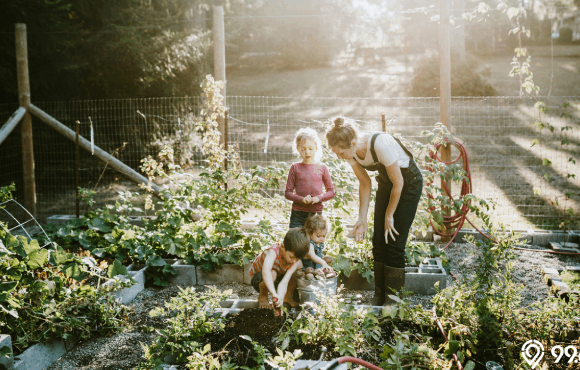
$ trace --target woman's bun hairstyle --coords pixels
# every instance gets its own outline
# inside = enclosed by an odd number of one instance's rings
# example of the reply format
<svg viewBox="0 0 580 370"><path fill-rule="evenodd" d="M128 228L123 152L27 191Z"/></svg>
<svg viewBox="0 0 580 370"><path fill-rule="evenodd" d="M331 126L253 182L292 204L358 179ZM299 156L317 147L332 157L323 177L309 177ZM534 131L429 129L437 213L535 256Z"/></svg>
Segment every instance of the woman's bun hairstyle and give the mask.
<svg viewBox="0 0 580 370"><path fill-rule="evenodd" d="M326 134L327 142L330 147L337 146L341 148L349 148L351 144L352 140L356 140L358 136L358 128L355 122L349 119L348 120L341 116L331 119L332 124L328 125L329 128Z"/></svg>
<svg viewBox="0 0 580 370"><path fill-rule="evenodd" d="M335 128L339 128L343 126L344 126L345 121L343 117L338 117L334 119L334 126Z"/></svg>

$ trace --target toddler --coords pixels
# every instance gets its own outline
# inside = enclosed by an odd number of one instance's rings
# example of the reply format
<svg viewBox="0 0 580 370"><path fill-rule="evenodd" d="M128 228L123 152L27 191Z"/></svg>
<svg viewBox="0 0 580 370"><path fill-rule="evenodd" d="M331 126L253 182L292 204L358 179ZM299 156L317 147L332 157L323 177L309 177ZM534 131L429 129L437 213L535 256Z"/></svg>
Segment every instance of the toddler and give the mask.
<svg viewBox="0 0 580 370"><path fill-rule="evenodd" d="M327 167L323 164L318 162L322 156L322 143L316 131L311 128L302 128L296 133L294 151L300 154L302 161L293 164L289 171L285 193L285 197L293 202L290 220L290 228L299 227L303 226L308 216L322 212L323 208L322 202L330 200L334 197L334 188ZM324 185L325 192L321 191Z"/></svg>
<svg viewBox="0 0 580 370"><path fill-rule="evenodd" d="M309 252L301 260L303 268L311 267L317 269L322 267L324 269L329 268L328 262L332 259L329 257L324 257L322 251L324 248L325 239L328 232L328 219L320 214L314 214L306 219L304 226L304 228L310 239L310 245Z"/></svg>
<svg viewBox="0 0 580 370"><path fill-rule="evenodd" d="M251 284L255 290L259 292L258 303L260 308L266 308L271 309L268 298L268 292L272 293L272 300L276 306L280 306L284 303L288 303L291 307L295 307L299 304L294 300L293 295L296 285L296 281L293 275L297 268L302 266L300 259L304 257L309 251L310 245L310 240L306 231L302 228L291 228L285 236L282 244L277 244L263 251L254 261L249 271L251 279Z"/></svg>

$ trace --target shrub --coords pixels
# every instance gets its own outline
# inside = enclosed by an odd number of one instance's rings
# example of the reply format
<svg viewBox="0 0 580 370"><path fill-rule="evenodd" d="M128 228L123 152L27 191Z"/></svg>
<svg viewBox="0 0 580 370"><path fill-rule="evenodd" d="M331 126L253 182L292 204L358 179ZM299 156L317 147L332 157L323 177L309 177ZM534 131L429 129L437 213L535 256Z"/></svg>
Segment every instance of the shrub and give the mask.
<svg viewBox="0 0 580 370"><path fill-rule="evenodd" d="M573 33L572 29L568 27L564 27L559 30L559 35L558 42L561 44L570 44L572 43L572 39Z"/></svg>
<svg viewBox="0 0 580 370"><path fill-rule="evenodd" d="M489 68L480 72L480 64L477 58L470 57L463 63L452 57L451 64L451 96L492 96L496 95L496 90L486 79L490 73ZM440 88L440 68L439 57L435 56L421 61L415 70L415 73L409 89L409 95L419 97L438 97Z"/></svg>

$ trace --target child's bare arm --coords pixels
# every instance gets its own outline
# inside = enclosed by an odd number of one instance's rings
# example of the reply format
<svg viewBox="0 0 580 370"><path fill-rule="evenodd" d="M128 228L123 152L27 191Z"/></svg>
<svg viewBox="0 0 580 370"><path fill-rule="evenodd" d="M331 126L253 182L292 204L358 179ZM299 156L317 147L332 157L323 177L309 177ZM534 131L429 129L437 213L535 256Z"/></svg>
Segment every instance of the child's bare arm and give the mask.
<svg viewBox="0 0 580 370"><path fill-rule="evenodd" d="M309 259L316 263L321 265L323 269L329 268L328 264L321 258L317 256L315 252L314 247L311 242L310 247L310 249L308 253L305 257L307 259Z"/></svg>
<svg viewBox="0 0 580 370"><path fill-rule="evenodd" d="M274 262L276 258L276 253L272 250L268 250L262 269L262 274L263 280L266 286L274 298L274 297L279 298L277 294L272 276L272 269Z"/></svg>
<svg viewBox="0 0 580 370"><path fill-rule="evenodd" d="M302 261L298 260L300 261L295 262L288 270L281 281L278 285L278 296L281 297L285 297L287 290L288 284L294 273L298 268L302 268ZM279 301L281 306L282 302Z"/></svg>
<svg viewBox="0 0 580 370"><path fill-rule="evenodd" d="M309 253L309 258L314 262L321 265L323 269L326 269L331 267L321 258L314 253L314 251L310 252L312 253Z"/></svg>

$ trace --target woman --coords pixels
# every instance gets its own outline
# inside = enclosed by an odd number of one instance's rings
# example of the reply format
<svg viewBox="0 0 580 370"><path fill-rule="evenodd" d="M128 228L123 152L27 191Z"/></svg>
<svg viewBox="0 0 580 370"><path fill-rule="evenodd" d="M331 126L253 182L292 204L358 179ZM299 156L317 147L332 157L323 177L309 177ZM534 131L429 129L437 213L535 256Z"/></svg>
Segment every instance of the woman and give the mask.
<svg viewBox="0 0 580 370"><path fill-rule="evenodd" d="M377 133L359 132L355 125L340 117L334 120L334 126L328 130L326 137L331 150L341 159L345 159L351 165L359 182L360 203L358 220L351 232L358 243L366 237L368 211L371 192L371 179L366 171L378 171L378 189L376 195L374 219L373 247L375 282L375 295L371 303L375 306L394 303L388 296L404 287L405 283L405 246L421 195L423 181L421 173L414 160L412 155L398 139L386 133Z"/></svg>

